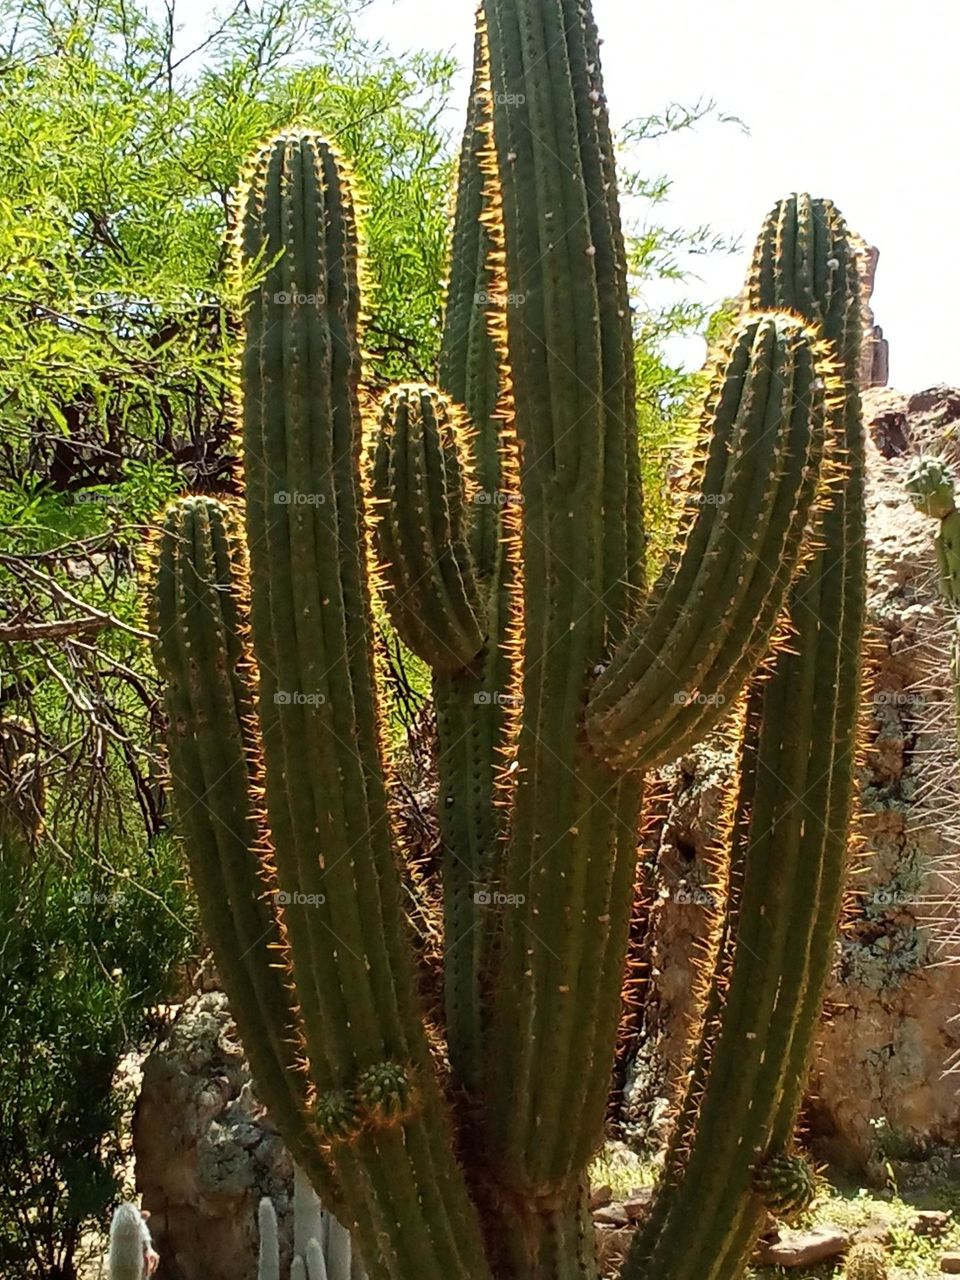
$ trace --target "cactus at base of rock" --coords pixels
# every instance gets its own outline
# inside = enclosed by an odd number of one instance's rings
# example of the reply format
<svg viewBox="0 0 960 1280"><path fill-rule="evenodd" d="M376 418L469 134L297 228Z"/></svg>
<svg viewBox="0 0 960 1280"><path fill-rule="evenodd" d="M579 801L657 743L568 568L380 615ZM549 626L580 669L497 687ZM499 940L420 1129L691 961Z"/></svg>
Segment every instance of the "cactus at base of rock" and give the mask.
<svg viewBox="0 0 960 1280"><path fill-rule="evenodd" d="M156 658L165 682L171 780L204 921L259 1091L292 1155L355 1241L374 1280L596 1280L585 1172L602 1138L636 875L644 768L682 752L728 712L742 729L738 800L723 865L728 882L702 986L707 1000L659 1196L622 1269L623 1280L737 1280L770 1200L796 1208L808 1190L794 1164L756 1167L790 1146L841 904L853 771L864 601L862 435L856 386L860 287L845 224L829 203L796 196L780 204L765 226L751 279L751 305L718 355L702 412L704 452L677 547L663 578L647 590L627 268L595 30L588 0L484 0L459 191L439 388L406 385L385 396L372 449L361 451L359 251L348 177L332 147L311 131L285 132L257 152L237 199L233 256L245 303L239 383L245 483L244 518L212 498L188 497L168 509L157 545ZM401 891L375 642L374 605L382 602L399 636L430 666L436 715L444 921L444 1011L423 1009Z"/></svg>
<svg viewBox="0 0 960 1280"><path fill-rule="evenodd" d="M930 457L920 457L912 465L904 482L912 503L921 513L940 522L935 541L940 589L951 615L950 666L954 693L957 740L960 745L960 512L956 504L956 478L951 468L941 460Z"/></svg>
<svg viewBox="0 0 960 1280"><path fill-rule="evenodd" d="M293 1209L293 1253L288 1280L365 1280L365 1273L353 1250L349 1233L332 1214L324 1211L318 1196L300 1168L295 1165ZM257 1280L281 1280L279 1233L275 1207L269 1197L263 1197L258 1207L259 1247Z"/></svg>
<svg viewBox="0 0 960 1280"><path fill-rule="evenodd" d="M889 1274L886 1263L886 1254L881 1244L867 1241L854 1244L847 1254L843 1274L845 1280L887 1280Z"/></svg>

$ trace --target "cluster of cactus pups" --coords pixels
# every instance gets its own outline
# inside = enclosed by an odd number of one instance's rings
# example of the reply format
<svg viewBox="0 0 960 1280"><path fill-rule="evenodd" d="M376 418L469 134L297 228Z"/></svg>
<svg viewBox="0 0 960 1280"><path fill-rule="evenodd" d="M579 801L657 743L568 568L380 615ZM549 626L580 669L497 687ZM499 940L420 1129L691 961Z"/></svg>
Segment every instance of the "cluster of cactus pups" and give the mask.
<svg viewBox="0 0 960 1280"><path fill-rule="evenodd" d="M324 1210L314 1188L298 1166L294 1178L293 1215L293 1256L289 1272L289 1280L366 1280L359 1258L353 1251L349 1232L329 1213ZM280 1245L276 1211L271 1200L265 1196L258 1206L259 1248L257 1280L281 1280Z"/></svg>
<svg viewBox="0 0 960 1280"><path fill-rule="evenodd" d="M911 500L919 512L939 522L935 542L940 590L950 612L952 629L950 658L956 717L957 739L960 744L960 512L956 504L956 478L951 468L942 460L930 457L920 457L912 466L906 478L906 486Z"/></svg>
<svg viewBox="0 0 960 1280"><path fill-rule="evenodd" d="M792 1136L842 904L855 751L865 590L862 426L858 393L860 311L857 260L843 220L831 203L795 195L779 203L761 228L741 320L718 356L703 411L703 456L677 550L658 584L646 584L630 308L611 142L589 0L484 0L457 198L438 387L399 387L366 420L374 442L362 450L357 233L348 179L334 150L315 133L291 130L260 149L237 196L234 257L244 301L244 345L238 377L246 491L243 516L215 498L187 497L167 510L157 544L156 660L166 683L171 780L203 918L259 1090L298 1165L353 1237L371 1280L594 1280L597 1274L585 1172L602 1139L634 893L644 771L681 754L726 716L743 742L719 873L724 882L704 961L699 1025L691 1040L659 1193L622 1266L622 1280L736 1280L767 1214L806 1204L812 1185ZM433 674L444 902L444 1009L425 1003L401 897L372 610L376 600Z"/></svg>

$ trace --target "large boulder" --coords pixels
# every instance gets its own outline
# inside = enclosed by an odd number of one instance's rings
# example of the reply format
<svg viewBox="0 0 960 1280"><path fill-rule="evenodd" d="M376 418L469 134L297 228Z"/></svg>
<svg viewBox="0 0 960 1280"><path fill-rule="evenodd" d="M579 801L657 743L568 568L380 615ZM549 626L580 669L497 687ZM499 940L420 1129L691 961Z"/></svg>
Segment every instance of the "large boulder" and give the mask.
<svg viewBox="0 0 960 1280"><path fill-rule="evenodd" d="M277 1206L286 1258L290 1251L290 1203L293 1175L292 1161L252 1091L250 1075L224 995L216 991L187 998L163 1043L144 1061L142 1086L133 1121L136 1181L161 1260L156 1280L256 1280L257 1208L261 1196L268 1195Z"/></svg>

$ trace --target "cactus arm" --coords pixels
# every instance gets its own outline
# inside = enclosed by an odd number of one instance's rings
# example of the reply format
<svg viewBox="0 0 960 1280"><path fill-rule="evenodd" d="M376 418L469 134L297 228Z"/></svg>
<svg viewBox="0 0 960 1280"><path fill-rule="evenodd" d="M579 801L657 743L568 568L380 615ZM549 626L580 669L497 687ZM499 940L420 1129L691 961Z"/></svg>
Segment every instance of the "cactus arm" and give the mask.
<svg viewBox="0 0 960 1280"><path fill-rule="evenodd" d="M632 880L639 788L637 779L624 780L590 752L580 732L585 681L625 619L606 606L626 596L612 587L613 565L627 578L623 524L626 501L636 502L636 487L624 479L627 444L613 445L620 431L635 441L634 415L611 412L613 389L630 333L619 277L625 270L609 238L615 207L586 188L588 179L613 162L598 158L599 130L582 131L577 95L598 94L596 66L588 73L587 34L579 14L556 1L490 0L484 6L490 42L495 130L506 248L506 277L524 304L507 308L506 325L521 467L523 590L523 718L518 740L512 820L502 886L518 903L503 911L492 997L490 1068L486 1085L491 1159L506 1184L536 1193L559 1185L572 1195L577 1153L599 1141L608 1066L619 1009L620 967L601 969L609 946L622 957L626 925L613 893ZM573 1118L567 1101L576 1089L580 1104ZM620 496L605 509L606 491ZM606 110L601 95L592 106Z"/></svg>
<svg viewBox="0 0 960 1280"><path fill-rule="evenodd" d="M667 569L660 599L620 647L591 695L587 724L594 746L613 762L628 768L649 768L681 754L725 716L767 648L807 542L804 535L818 486L825 441L825 364L813 333L785 316L745 320L718 365L717 386L706 411L710 452L703 474L697 512L680 563Z"/></svg>
<svg viewBox="0 0 960 1280"><path fill-rule="evenodd" d="M253 704L240 641L239 586L243 570L229 512L213 499L191 498L169 507L157 548L156 661L165 678L170 766L175 799L206 930L231 1001L231 1010L246 1044L257 1085L290 1149L306 1162L332 1204L341 1201L328 1167L307 1135L306 1086L299 1060L299 1034L292 997L275 963L282 941L264 896L277 890L252 853L259 840L251 766L251 716Z"/></svg>
<svg viewBox="0 0 960 1280"><path fill-rule="evenodd" d="M638 1238L624 1271L624 1280L657 1275L658 1280L731 1280L741 1274L762 1217L760 1201L751 1195L752 1165L789 1147L831 961L846 866L846 838L852 800L865 603L864 444L855 370L858 366L859 285L843 221L830 206L796 199L792 207L809 210L821 234L806 234L803 219L776 217L761 234L750 301L761 306L792 299L831 344L844 372L845 399L836 407L844 467L842 483L831 486L818 519L819 549L792 588L790 610L794 639L777 657L770 676L753 688L748 723L756 725L756 753L745 753L738 831L746 830L742 897L729 984L687 1154L675 1154L660 1209ZM687 1228L693 1211L698 1214L699 1231L692 1242ZM836 263L850 266L837 280Z"/></svg>
<svg viewBox="0 0 960 1280"><path fill-rule="evenodd" d="M476 503L471 524L471 548L479 576L488 581L496 574L501 533L499 505L494 500L500 491L501 449L499 425L496 414L501 388L500 353L490 330L505 305L505 284L491 261L497 250L495 227L491 225L491 176L495 174L492 134L492 106L485 24L478 14L467 120L460 154L451 251L451 263L444 312L438 384L454 403L463 407L472 428L470 440L472 466L478 493L487 501Z"/></svg>
<svg viewBox="0 0 960 1280"><path fill-rule="evenodd" d="M410 1076L410 1115L382 1119L380 1102L360 1108L369 1126L335 1148L346 1200L354 1218L366 1204L377 1220L377 1233L357 1232L362 1246L383 1270L405 1269L420 1275L486 1274L476 1222L457 1168L417 1004L386 807L372 664L371 623L359 484L358 350L355 327L359 304L352 209L336 158L313 134L280 137L264 149L241 196L238 237L241 259L271 264L247 301L243 414L251 584L251 632L261 669L260 704L268 813L281 888L290 899L283 909L311 1077L321 1097L353 1090L363 1104L361 1084L398 1073Z"/></svg>
<svg viewBox="0 0 960 1280"><path fill-rule="evenodd" d="M954 693L957 740L960 745L960 512L956 505L956 481L952 470L937 458L921 457L912 466L904 482L911 500L919 512L939 521L935 542L940 590L951 616L952 635L949 644L950 669Z"/></svg>
<svg viewBox="0 0 960 1280"><path fill-rule="evenodd" d="M444 895L445 1001L447 1041L454 1077L469 1098L477 1098L486 1055L491 1051L484 1038L484 982L497 925L497 910L477 899L480 893L500 890L504 793L501 783L507 746L518 712L509 639L517 575L514 535L517 489L508 377L500 370L505 357L503 329L508 297L502 262L502 219L492 131L492 99L485 25L478 14L469 110L461 155L440 364L440 384L445 394L464 409L470 428L466 438L468 465L476 482L470 516L470 543L484 604L485 648L473 666L449 673L434 672L433 695L437 724L438 816L441 834ZM462 1118L469 1124L470 1106Z"/></svg>
<svg viewBox="0 0 960 1280"><path fill-rule="evenodd" d="M397 387L384 398L372 470L372 492L376 510L374 544L383 585L383 599L401 639L436 671L456 670L469 665L485 644L481 597L469 548L464 506L468 496L461 458L466 455L465 434L452 405L440 394L425 386Z"/></svg>

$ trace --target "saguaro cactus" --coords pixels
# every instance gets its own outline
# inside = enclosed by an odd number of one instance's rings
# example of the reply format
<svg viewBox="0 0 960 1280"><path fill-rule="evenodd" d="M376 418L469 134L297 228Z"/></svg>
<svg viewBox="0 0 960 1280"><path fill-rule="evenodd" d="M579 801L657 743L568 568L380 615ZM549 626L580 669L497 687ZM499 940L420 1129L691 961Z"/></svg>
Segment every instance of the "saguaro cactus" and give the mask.
<svg viewBox="0 0 960 1280"><path fill-rule="evenodd" d="M241 378L246 520L212 498L186 498L167 511L157 553L157 659L168 685L170 772L205 922L261 1092L296 1159L353 1237L374 1280L592 1280L596 1273L584 1175L602 1132L632 900L643 770L682 751L727 713L744 726L739 801L730 836L728 901L712 945L716 960L659 1202L623 1267L626 1280L731 1280L740 1275L765 1205L793 1210L806 1198L811 1179L789 1145L839 911L852 774L863 605L862 452L855 369L858 280L843 222L830 205L795 198L778 207L759 243L748 311L717 358L703 413L703 462L676 553L660 582L646 589L626 266L593 19L584 0L485 0L461 168L439 388L402 386L384 398L369 466L361 462L356 234L347 180L332 149L311 132L283 134L258 152L239 196L235 256L247 284ZM445 1041L421 1010L400 897L372 637L372 592L378 592L403 640L431 666L437 714L445 928Z"/></svg>

